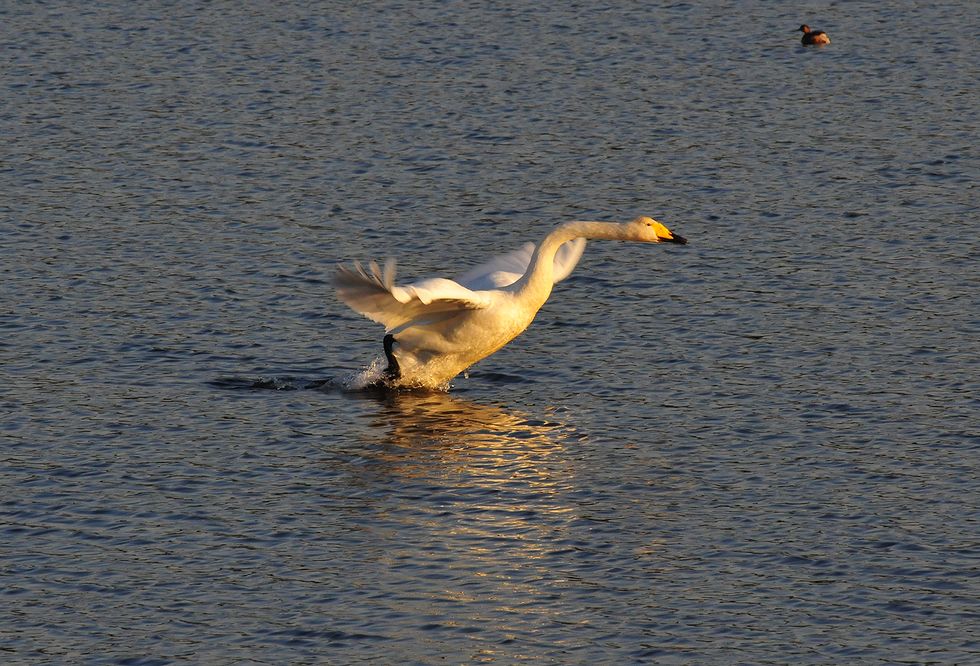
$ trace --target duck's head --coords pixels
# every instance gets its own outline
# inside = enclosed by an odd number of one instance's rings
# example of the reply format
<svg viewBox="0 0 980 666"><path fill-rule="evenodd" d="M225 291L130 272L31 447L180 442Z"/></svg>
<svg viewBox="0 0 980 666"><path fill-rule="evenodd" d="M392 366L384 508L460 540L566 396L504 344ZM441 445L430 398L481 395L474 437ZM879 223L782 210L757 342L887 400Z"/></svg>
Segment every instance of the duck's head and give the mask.
<svg viewBox="0 0 980 666"><path fill-rule="evenodd" d="M638 240L645 242L668 242L680 244L686 244L687 240L681 236L673 233L666 226L650 217L644 216L640 216L630 223L635 226Z"/></svg>
<svg viewBox="0 0 980 666"><path fill-rule="evenodd" d="M809 26L803 23L797 31L799 31L805 34L810 32L811 30Z"/></svg>

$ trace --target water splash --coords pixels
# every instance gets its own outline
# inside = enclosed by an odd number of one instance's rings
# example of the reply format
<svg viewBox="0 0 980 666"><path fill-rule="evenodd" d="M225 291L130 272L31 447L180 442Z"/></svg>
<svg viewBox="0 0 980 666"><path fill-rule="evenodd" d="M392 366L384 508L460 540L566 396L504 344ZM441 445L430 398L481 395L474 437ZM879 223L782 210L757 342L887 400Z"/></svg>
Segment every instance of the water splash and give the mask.
<svg viewBox="0 0 980 666"><path fill-rule="evenodd" d="M324 391L367 392L380 391L384 393L405 392L424 392L447 393L451 387L449 383L440 387L404 385L390 379L386 374L387 361L380 357L374 359L369 366L352 372L340 378L311 379L289 376L247 377L231 376L221 377L207 382L212 386L220 389L256 391L266 390L283 391L318 390Z"/></svg>
<svg viewBox="0 0 980 666"><path fill-rule="evenodd" d="M290 377L272 376L274 377L221 377L207 383L219 389L257 391L262 390L285 391L310 390L325 390L343 388L333 379L315 379L315 380Z"/></svg>
<svg viewBox="0 0 980 666"><path fill-rule="evenodd" d="M386 361L379 357L374 359L367 368L351 373L340 382L345 390L358 391L375 386L384 385L385 376L384 372L387 365Z"/></svg>
<svg viewBox="0 0 980 666"><path fill-rule="evenodd" d="M387 366L387 360L377 356L367 368L352 373L342 380L343 390L352 391L379 390L388 391L418 391L443 393L448 392L451 386L448 382L444 385L435 387L426 384L408 385L391 380L385 373Z"/></svg>

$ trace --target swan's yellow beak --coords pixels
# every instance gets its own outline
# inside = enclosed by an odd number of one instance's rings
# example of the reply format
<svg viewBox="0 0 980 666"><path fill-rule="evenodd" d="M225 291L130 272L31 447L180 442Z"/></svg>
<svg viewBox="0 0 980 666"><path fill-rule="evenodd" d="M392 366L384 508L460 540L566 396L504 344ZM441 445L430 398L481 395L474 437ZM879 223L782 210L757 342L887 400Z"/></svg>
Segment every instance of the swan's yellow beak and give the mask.
<svg viewBox="0 0 980 666"><path fill-rule="evenodd" d="M658 242L670 242L680 244L686 244L687 240L681 236L673 233L664 225L654 220L653 227L658 239Z"/></svg>

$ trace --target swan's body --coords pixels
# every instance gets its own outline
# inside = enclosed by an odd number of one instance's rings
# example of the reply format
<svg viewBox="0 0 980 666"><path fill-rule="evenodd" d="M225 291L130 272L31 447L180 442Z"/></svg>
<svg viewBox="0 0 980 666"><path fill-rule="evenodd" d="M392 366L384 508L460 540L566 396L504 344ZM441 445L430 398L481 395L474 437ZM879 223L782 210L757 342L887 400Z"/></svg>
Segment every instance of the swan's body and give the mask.
<svg viewBox="0 0 980 666"><path fill-rule="evenodd" d="M804 24L797 30L803 33L801 41L803 45L823 45L830 44L830 39L828 34L820 30L812 30L809 26Z"/></svg>
<svg viewBox="0 0 980 666"><path fill-rule="evenodd" d="M550 295L554 284L567 277L577 264L585 247L585 239L601 239L685 243L684 239L649 217L640 217L628 223L584 222L566 222L550 232L536 248L531 242L515 252L500 256L454 279L432 278L404 286L394 285L394 265L391 261L382 269L372 262L367 272L358 264L352 269L339 265L334 281L338 297L354 310L386 327L385 350L388 361L385 384L402 387L443 388L457 375L478 361L494 353L525 330Z"/></svg>

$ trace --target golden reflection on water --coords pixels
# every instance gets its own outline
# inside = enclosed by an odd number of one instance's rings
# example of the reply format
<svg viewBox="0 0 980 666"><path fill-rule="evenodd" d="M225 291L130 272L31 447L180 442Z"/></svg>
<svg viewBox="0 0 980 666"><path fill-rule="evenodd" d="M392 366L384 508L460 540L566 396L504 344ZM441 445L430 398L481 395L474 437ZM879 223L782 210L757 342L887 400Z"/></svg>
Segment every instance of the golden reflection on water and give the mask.
<svg viewBox="0 0 980 666"><path fill-rule="evenodd" d="M386 435L371 457L403 485L423 493L428 490L440 497L425 496L405 507L406 519L439 537L467 543L466 558L477 570L474 575L486 576L501 549L510 552L519 551L521 560L533 559L554 546L555 530L562 531L573 511L569 496L574 484L573 466L567 455L567 446L579 439L573 429L560 422L533 418L526 414L441 393L403 393L386 396L372 424ZM487 567L475 566L482 560ZM412 489L406 494L411 502Z"/></svg>
<svg viewBox="0 0 980 666"><path fill-rule="evenodd" d="M581 466L592 443L552 413L542 420L513 409L478 403L454 395L405 393L385 396L375 408L367 410L369 441L361 441L358 483L363 483L373 502L370 525L365 526L362 556L383 577L385 593L374 598L381 617L404 615L428 629L411 637L424 651L445 638L446 632L467 632L471 651L460 656L465 662L521 660L523 645L541 640L541 633L555 627L586 626L592 621L590 612L569 610L583 590L606 590L610 584L608 557L619 557L619 563L654 557L652 547L639 554L633 545L620 544L622 533L608 516L595 516L596 492L584 480L595 476ZM576 634L561 633L567 643L575 645Z"/></svg>
<svg viewBox="0 0 980 666"><path fill-rule="evenodd" d="M495 467L513 467L517 461L532 466L523 471L529 482L545 482L546 469L538 464L563 451L564 441L574 434L572 429L557 421L536 419L517 411L479 403L441 393L399 393L384 397L383 408L377 415L374 425L386 433L382 458L396 466L400 475L415 476L421 472L412 462L429 461L433 455L451 466L488 467L488 473ZM530 473L532 469L540 471L541 475ZM426 464L426 474L433 472Z"/></svg>

